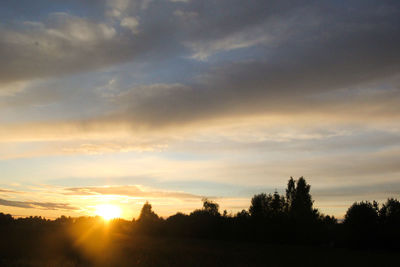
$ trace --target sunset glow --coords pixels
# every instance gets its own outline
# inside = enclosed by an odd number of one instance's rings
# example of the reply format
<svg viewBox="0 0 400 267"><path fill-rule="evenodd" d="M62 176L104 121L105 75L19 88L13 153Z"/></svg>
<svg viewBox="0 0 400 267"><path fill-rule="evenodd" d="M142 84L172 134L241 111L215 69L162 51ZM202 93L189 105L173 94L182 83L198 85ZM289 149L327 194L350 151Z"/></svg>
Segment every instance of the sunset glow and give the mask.
<svg viewBox="0 0 400 267"><path fill-rule="evenodd" d="M400 85L400 0L328 0L324 1L236 0L0 0L0 192L0 266L209 266L310 266L329 265L392 266L384 262L400 250ZM374 249L377 254L368 258Z"/></svg>
<svg viewBox="0 0 400 267"><path fill-rule="evenodd" d="M19 1L3 0L0 11L0 211L16 216L42 216L51 219L61 216L92 216L96 205L113 203L120 207L101 206L95 212L105 218L119 217L130 220L140 214L141 205L148 200L161 217L199 209L203 197L218 199L222 209L233 214L249 207L252 196L260 192L285 192L285 184L290 176L304 176L311 185L315 203L322 212L342 218L351 203L364 200L382 201L400 195L400 1L298 1L288 5L286 1L178 0L161 1L147 0L63 1L57 0Z"/></svg>
<svg viewBox="0 0 400 267"><path fill-rule="evenodd" d="M105 205L98 205L96 208L95 214L102 217L103 219L107 221L112 219L119 218L121 215L121 210L118 206L107 204L103 204Z"/></svg>

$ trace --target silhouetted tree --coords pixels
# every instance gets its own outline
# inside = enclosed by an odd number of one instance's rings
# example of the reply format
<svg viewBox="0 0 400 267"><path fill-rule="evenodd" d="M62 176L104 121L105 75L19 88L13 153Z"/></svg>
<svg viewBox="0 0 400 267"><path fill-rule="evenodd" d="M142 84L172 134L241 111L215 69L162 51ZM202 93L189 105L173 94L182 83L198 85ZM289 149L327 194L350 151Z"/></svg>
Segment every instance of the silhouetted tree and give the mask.
<svg viewBox="0 0 400 267"><path fill-rule="evenodd" d="M269 202L270 204L272 197L269 195L264 194L266 193L261 193L253 196L251 200L251 205L249 209L249 214L250 212L251 217L258 220L267 218L267 217L269 210Z"/></svg>
<svg viewBox="0 0 400 267"><path fill-rule="evenodd" d="M166 219L166 230L167 234L174 236L190 236L190 235L193 230L192 228L191 230L189 216L180 212L179 212L174 215L171 216Z"/></svg>
<svg viewBox="0 0 400 267"><path fill-rule="evenodd" d="M254 195L251 201L251 205L249 209L249 212L251 216L252 222L251 234L253 238L258 240L273 239L277 240L278 236L282 234L283 230L282 223L284 222L285 214L285 207L286 205L285 198L281 196L275 191L273 195L263 193Z"/></svg>
<svg viewBox="0 0 400 267"><path fill-rule="evenodd" d="M370 246L376 244L379 216L378 202L373 201L372 203L368 201L356 202L347 210L345 216L344 225L346 226L347 232L347 237L349 240L350 244L360 246Z"/></svg>
<svg viewBox="0 0 400 267"><path fill-rule="evenodd" d="M287 204L286 209L287 207L287 212L289 212L289 210L292 206L296 195L296 188L295 181L292 176L290 178L287 185L286 194L286 198Z"/></svg>
<svg viewBox="0 0 400 267"><path fill-rule="evenodd" d="M291 176L286 190L287 206L287 211L290 218L296 221L305 223L315 221L318 217L318 210L313 209L313 202L312 197L310 193L310 186L302 176L296 181Z"/></svg>
<svg viewBox="0 0 400 267"><path fill-rule="evenodd" d="M228 215L228 213L226 209L223 211L223 212L222 216L226 218L231 216L232 215Z"/></svg>
<svg viewBox="0 0 400 267"><path fill-rule="evenodd" d="M251 205L249 209L250 215L255 219L265 219L274 220L282 217L285 212L286 202L284 197L279 195L276 190L273 195L269 194L268 195L264 193L254 195L251 201Z"/></svg>
<svg viewBox="0 0 400 267"><path fill-rule="evenodd" d="M320 214L319 216L319 220L323 223L327 225L333 225L337 224L338 221L337 220L334 216Z"/></svg>
<svg viewBox="0 0 400 267"><path fill-rule="evenodd" d="M207 199L208 198L205 198L201 201L203 201L203 207L204 211L213 216L220 216L219 209L219 205L216 203L212 201Z"/></svg>
<svg viewBox="0 0 400 267"><path fill-rule="evenodd" d="M160 234L162 231L162 221L156 213L152 210L152 205L148 202L146 202L143 206L139 217L137 221L137 224L139 233L150 234Z"/></svg>
<svg viewBox="0 0 400 267"><path fill-rule="evenodd" d="M9 214L0 213L0 225L8 225L14 222L14 218Z"/></svg>
<svg viewBox="0 0 400 267"><path fill-rule="evenodd" d="M237 218L242 219L246 219L250 218L250 216L249 212L243 209L243 210L239 212L234 216Z"/></svg>
<svg viewBox="0 0 400 267"><path fill-rule="evenodd" d="M390 198L384 203L379 211L380 233L381 233L382 243L389 247L396 248L394 247L400 248L400 244L399 244L398 240L400 240L400 202L396 199Z"/></svg>
<svg viewBox="0 0 400 267"><path fill-rule="evenodd" d="M286 201L284 197L285 196L280 196L276 190L272 196L271 205L270 204L272 215L272 217L279 218L284 215L286 206Z"/></svg>
<svg viewBox="0 0 400 267"><path fill-rule="evenodd" d="M363 202L357 202L353 203L351 207L346 211L344 223L349 226L357 228L361 227L370 226L376 226L378 222L379 215L378 214L378 206L377 202L361 201Z"/></svg>
<svg viewBox="0 0 400 267"><path fill-rule="evenodd" d="M152 208L151 204L147 201L143 206L138 220L140 222L153 222L158 220L159 218L157 214L152 210Z"/></svg>
<svg viewBox="0 0 400 267"><path fill-rule="evenodd" d="M212 238L216 238L218 234L218 227L219 219L221 218L219 212L218 213L219 205L207 199L202 199L203 203L203 209L197 209L190 213L188 222L188 226L191 230L191 235L198 237Z"/></svg>
<svg viewBox="0 0 400 267"><path fill-rule="evenodd" d="M379 212L381 222L386 225L396 225L400 227L400 202L396 199L391 198L386 201L386 203L382 205L382 207Z"/></svg>

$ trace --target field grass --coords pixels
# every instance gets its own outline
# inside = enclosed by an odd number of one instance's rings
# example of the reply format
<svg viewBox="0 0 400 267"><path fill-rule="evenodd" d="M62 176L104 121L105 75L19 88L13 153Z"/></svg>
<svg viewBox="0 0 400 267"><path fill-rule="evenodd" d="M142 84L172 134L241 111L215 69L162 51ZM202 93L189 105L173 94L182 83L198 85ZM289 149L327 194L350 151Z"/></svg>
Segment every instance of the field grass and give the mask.
<svg viewBox="0 0 400 267"><path fill-rule="evenodd" d="M148 237L135 237L119 235L105 240L91 240L91 246L87 243L77 244L74 250L62 251L56 255L52 249L47 256L45 251L35 253L19 254L18 258L8 257L0 260L1 266L381 266L399 266L399 254L395 252L381 251L363 251L338 248L277 245L192 239L179 239ZM34 251L40 251L41 247L37 247Z"/></svg>

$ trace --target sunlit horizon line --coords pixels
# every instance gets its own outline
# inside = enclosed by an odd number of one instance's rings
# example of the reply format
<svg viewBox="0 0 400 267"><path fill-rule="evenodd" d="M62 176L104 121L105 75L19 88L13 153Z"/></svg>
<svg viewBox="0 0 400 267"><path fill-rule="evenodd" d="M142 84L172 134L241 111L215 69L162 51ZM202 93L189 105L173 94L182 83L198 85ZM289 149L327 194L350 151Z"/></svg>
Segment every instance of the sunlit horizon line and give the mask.
<svg viewBox="0 0 400 267"><path fill-rule="evenodd" d="M109 221L113 219L118 218L122 215L122 211L120 207L116 205L108 204L101 204L95 206L96 210L95 211L95 215L97 215L101 217L106 221Z"/></svg>

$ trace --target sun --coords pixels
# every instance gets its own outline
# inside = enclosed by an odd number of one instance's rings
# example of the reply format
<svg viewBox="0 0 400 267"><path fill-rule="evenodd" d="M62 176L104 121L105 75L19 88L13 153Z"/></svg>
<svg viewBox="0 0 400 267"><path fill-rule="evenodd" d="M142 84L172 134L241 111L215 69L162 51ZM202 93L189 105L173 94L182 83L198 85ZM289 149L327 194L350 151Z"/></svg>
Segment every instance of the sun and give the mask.
<svg viewBox="0 0 400 267"><path fill-rule="evenodd" d="M95 214L102 217L103 219L107 221L112 219L120 217L121 213L121 209L117 206L108 204L103 204L105 205L100 205L96 206L96 209Z"/></svg>

